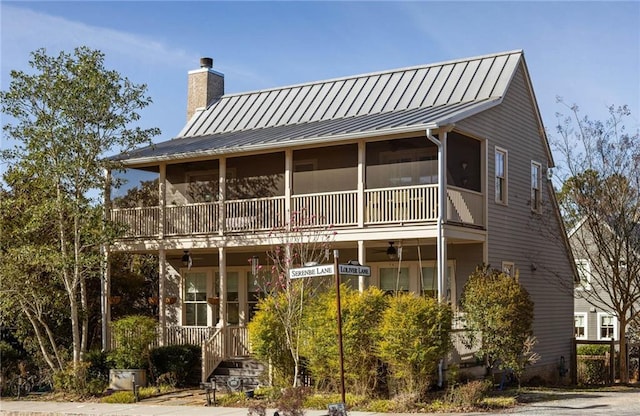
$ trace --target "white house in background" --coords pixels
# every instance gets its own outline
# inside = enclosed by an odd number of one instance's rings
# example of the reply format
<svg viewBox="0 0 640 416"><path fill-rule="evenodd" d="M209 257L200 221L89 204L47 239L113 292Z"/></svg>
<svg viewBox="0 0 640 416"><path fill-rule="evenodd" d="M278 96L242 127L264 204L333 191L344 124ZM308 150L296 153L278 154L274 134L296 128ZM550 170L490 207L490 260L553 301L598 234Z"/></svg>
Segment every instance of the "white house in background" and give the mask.
<svg viewBox="0 0 640 416"><path fill-rule="evenodd" d="M271 231L286 227L290 213L304 209L316 217L316 226L332 225L336 233L332 249L340 249L340 257L371 266L371 276L352 280L353 287L377 286L388 291L411 291L448 300L455 310L468 275L481 263L516 273L536 304L534 330L541 359L530 372L554 380L560 358L571 356L573 301L570 289L575 268L547 173L553 162L522 50L236 94L224 94L224 75L212 69L212 59L202 58L200 68L188 73L187 123L175 138L119 156L129 179L157 181L159 199L150 206L123 208L114 203L110 208L110 220L127 226L127 232L110 250L157 254L160 262L159 308L163 343L198 342L205 353L204 380L223 359L249 354L246 331L258 296L247 259L264 255L274 241ZM463 347L459 345L457 359L464 359ZM402 246L402 259L396 254Z"/></svg>

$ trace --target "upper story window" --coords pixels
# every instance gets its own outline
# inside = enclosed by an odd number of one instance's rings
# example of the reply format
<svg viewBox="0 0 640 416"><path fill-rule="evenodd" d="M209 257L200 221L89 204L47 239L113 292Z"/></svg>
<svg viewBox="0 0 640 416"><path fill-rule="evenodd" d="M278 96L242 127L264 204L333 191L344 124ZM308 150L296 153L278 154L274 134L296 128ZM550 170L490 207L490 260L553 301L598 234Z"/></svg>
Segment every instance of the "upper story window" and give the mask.
<svg viewBox="0 0 640 416"><path fill-rule="evenodd" d="M591 270L590 263L588 259L576 259L576 266L578 274L580 281L579 289L590 290L591 288Z"/></svg>
<svg viewBox="0 0 640 416"><path fill-rule="evenodd" d="M495 201L498 203L505 204L506 206L508 200L507 197L507 183L508 185L507 176L507 157L508 155L506 150L496 147L495 156Z"/></svg>
<svg viewBox="0 0 640 416"><path fill-rule="evenodd" d="M598 313L598 340L604 340L615 339L616 335L616 325L617 321L614 315L607 313Z"/></svg>
<svg viewBox="0 0 640 416"><path fill-rule="evenodd" d="M587 313L574 313L574 337L577 339L587 339Z"/></svg>
<svg viewBox="0 0 640 416"><path fill-rule="evenodd" d="M540 213L542 204L542 195L541 191L542 187L542 171L541 164L532 160L531 165L531 207L532 211Z"/></svg>

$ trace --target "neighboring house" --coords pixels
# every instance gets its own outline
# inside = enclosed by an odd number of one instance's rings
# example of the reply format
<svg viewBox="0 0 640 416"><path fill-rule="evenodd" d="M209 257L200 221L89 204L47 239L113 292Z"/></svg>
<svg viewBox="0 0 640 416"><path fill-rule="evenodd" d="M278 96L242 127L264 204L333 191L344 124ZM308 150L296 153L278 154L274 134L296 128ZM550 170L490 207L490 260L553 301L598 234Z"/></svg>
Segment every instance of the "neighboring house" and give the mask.
<svg viewBox="0 0 640 416"><path fill-rule="evenodd" d="M438 295L456 309L466 280L478 265L487 264L517 275L535 302L536 351L542 356L534 371L550 379L557 378L559 359L571 357L572 309L572 283L575 269L548 173L553 163L522 50L244 93L224 95L224 76L212 69L212 59L202 58L200 69L189 72L187 123L176 138L122 155L129 179L158 181L159 201L149 206L110 209L110 219L128 227L127 233L110 250L157 254L160 260L160 321L163 343L192 342L204 343L205 365L203 379L222 359L248 353L246 325L251 318L257 296L249 260L256 255L264 265L266 252L274 241L272 231L286 227L290 213L303 209L316 216L317 226L332 225L336 233L332 248L340 250L340 259L355 259L371 268L371 277L359 277L351 284L361 289L371 284L387 291L399 290Z"/></svg>
<svg viewBox="0 0 640 416"><path fill-rule="evenodd" d="M594 265L593 261L605 261L597 254L598 246L592 239L589 228L583 219L569 233L569 240L572 247L579 279L579 283L575 286L574 315L574 335L576 339L595 341L620 340L620 324L618 318L612 309L611 295L612 290L603 288L600 284L614 279L603 279L599 277L598 270L610 270L609 265ZM619 266L622 270L622 277L624 277L625 261L621 260ZM610 237L614 239L614 232L608 227L600 227L611 230ZM633 308L636 312L640 309L639 303ZM631 283L628 290L633 290L635 284ZM621 293L617 289L615 293Z"/></svg>

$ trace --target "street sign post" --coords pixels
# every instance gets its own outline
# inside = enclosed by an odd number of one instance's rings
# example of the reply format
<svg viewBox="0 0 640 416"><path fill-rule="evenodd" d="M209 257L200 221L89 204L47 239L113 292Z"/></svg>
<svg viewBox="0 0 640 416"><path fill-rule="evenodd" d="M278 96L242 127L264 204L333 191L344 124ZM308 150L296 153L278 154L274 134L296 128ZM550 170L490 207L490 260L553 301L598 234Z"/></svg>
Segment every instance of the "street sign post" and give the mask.
<svg viewBox="0 0 640 416"><path fill-rule="evenodd" d="M310 277L325 276L334 275L336 282L336 298L337 310L338 342L339 346L341 395L342 414L344 414L345 396L344 371L342 336L342 330L340 290L340 275L371 276L371 267L357 264L357 261L351 261L347 264L339 264L339 251L334 249L334 264L317 265L305 267L289 269L289 278L294 279Z"/></svg>

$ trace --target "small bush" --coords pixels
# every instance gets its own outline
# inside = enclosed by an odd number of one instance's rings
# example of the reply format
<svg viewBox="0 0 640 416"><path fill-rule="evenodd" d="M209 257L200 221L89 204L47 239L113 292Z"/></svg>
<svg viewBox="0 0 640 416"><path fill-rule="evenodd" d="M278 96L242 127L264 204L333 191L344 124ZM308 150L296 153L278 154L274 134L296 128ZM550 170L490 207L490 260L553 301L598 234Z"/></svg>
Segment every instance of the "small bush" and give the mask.
<svg viewBox="0 0 640 416"><path fill-rule="evenodd" d="M467 409L472 409L478 406L482 401L490 390L492 385L490 380L475 380L462 385L452 386L445 396L445 402L453 406L462 410Z"/></svg>
<svg viewBox="0 0 640 416"><path fill-rule="evenodd" d="M103 378L96 378L90 377L90 370L93 363L87 362L81 362L74 364L70 361L64 370L54 373L53 378L53 383L54 389L64 391L64 392L77 394L81 396L93 395L93 396L101 394L107 386L107 380Z"/></svg>
<svg viewBox="0 0 640 416"><path fill-rule="evenodd" d="M108 381L109 375L109 371L110 367L107 353L103 351L99 350L91 350L86 353L83 360L89 364L87 371L87 376L88 380L97 380Z"/></svg>
<svg viewBox="0 0 640 416"><path fill-rule="evenodd" d="M370 401L367 406L365 410L369 412L382 413L389 413L393 411L394 407L393 402L389 400L376 399Z"/></svg>
<svg viewBox="0 0 640 416"><path fill-rule="evenodd" d="M187 386L194 386L198 385L201 378L201 347L194 345L173 345L152 349L150 353L151 369L158 384L167 384L180 387Z"/></svg>
<svg viewBox="0 0 640 416"><path fill-rule="evenodd" d="M122 403L134 403L135 399L134 395L132 391L126 390L128 391L118 391L114 392L108 396L103 397L100 402L107 403L115 404ZM138 399L141 400L154 396L158 394L163 394L172 391L171 389L165 388L158 389L157 387L142 387L138 389Z"/></svg>
<svg viewBox="0 0 640 416"><path fill-rule="evenodd" d="M157 322L151 317L139 315L131 315L113 322L113 336L116 342L117 347L109 354L110 359L114 362L117 368L124 369L146 369L148 364L149 346L156 338L157 334Z"/></svg>
<svg viewBox="0 0 640 416"><path fill-rule="evenodd" d="M105 397L100 400L104 403L116 404L129 403L134 403L135 399L133 393L130 391L117 391Z"/></svg>
<svg viewBox="0 0 640 416"><path fill-rule="evenodd" d="M577 355L604 355L610 351L610 345L594 344L587 344L585 345L579 345L577 349Z"/></svg>
<svg viewBox="0 0 640 416"><path fill-rule="evenodd" d="M283 390L281 397L277 400L276 405L278 409L283 416L304 416L304 406L305 398L311 393L311 389L307 387L297 387L293 388L291 387Z"/></svg>

